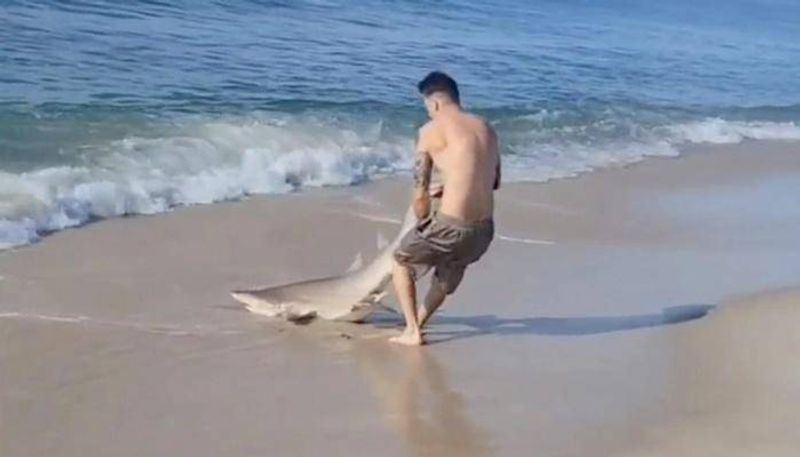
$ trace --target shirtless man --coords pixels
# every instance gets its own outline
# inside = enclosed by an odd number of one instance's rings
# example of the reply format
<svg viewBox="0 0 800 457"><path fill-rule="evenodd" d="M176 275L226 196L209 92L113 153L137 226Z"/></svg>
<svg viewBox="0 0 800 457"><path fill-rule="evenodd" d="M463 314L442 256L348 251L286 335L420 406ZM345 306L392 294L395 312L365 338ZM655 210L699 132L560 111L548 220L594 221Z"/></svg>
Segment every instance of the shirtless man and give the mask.
<svg viewBox="0 0 800 457"><path fill-rule="evenodd" d="M419 223L403 239L394 254L393 280L398 298L402 306L406 324L405 332L389 341L406 345L420 345L425 343L421 329L449 294L453 293L460 282L468 265L478 260L487 250L494 236L493 213L493 192L500 185L500 163L496 133L486 121L461 109L457 83L445 73L432 72L419 82L418 87L431 120L419 130L415 168L415 181L413 205ZM417 309L416 296L417 271L435 268L430 288L425 298L424 305ZM443 183L443 189L430 189L432 170L434 166L441 172ZM441 198L438 211L431 211L431 198Z"/></svg>

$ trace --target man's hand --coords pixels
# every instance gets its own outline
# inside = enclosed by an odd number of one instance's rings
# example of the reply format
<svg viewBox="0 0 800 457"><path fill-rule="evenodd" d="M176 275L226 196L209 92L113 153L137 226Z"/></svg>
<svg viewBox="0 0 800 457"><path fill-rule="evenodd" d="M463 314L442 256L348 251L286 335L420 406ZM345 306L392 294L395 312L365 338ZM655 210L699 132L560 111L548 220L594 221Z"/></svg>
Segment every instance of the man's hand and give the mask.
<svg viewBox="0 0 800 457"><path fill-rule="evenodd" d="M417 196L414 200L413 205L414 212L418 220L422 220L426 218L430 213L431 202L430 198L427 193L421 196Z"/></svg>

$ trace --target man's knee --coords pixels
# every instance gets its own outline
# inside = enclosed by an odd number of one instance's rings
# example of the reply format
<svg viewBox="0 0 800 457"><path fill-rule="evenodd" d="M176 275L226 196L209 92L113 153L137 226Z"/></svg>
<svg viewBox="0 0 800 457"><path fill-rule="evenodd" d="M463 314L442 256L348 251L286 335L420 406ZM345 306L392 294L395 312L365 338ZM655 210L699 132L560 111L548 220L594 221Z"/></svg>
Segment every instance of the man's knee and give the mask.
<svg viewBox="0 0 800 457"><path fill-rule="evenodd" d="M412 280L416 280L415 270L413 266L402 259L395 257L393 263L393 274L406 276Z"/></svg>
<svg viewBox="0 0 800 457"><path fill-rule="evenodd" d="M396 265L404 266L407 268L410 266L411 256L410 254L406 252L399 249L396 249L393 253L393 259Z"/></svg>

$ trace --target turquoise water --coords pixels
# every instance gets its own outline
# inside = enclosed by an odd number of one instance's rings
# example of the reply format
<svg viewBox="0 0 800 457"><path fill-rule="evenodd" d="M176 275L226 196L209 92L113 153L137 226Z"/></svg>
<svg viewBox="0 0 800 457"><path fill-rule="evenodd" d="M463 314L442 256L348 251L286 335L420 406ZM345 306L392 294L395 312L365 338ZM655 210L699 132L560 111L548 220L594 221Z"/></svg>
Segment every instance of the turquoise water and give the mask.
<svg viewBox="0 0 800 457"><path fill-rule="evenodd" d="M460 82L467 106L489 117L501 134L507 176L516 180L548 180L655 155L676 155L678 145L688 142L734 143L749 138L800 138L800 3L787 0L730 0L723 5L705 0L664 2L608 1L299 1L130 1L0 1L0 247L25 244L49 232L100 218L165 211L177 205L207 203L258 193L288 192L307 186L350 185L409 170L414 131L425 119L413 85L432 68L448 71Z"/></svg>

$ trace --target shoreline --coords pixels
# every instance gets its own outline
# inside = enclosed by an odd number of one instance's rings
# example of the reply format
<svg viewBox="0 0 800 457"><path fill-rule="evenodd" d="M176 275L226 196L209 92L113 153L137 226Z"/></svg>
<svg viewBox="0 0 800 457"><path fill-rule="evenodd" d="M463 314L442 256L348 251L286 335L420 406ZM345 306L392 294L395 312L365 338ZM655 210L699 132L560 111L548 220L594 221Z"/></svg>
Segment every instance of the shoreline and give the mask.
<svg viewBox="0 0 800 457"><path fill-rule="evenodd" d="M391 175L368 181L364 183L340 186L305 187L285 193L254 194L228 200L222 200L210 203L183 204L171 207L165 211L151 214L127 214L105 218L96 217L74 226L40 232L36 240L25 243L0 247L0 257L6 252L11 252L41 243L50 237L66 231L71 231L110 221L155 217L199 207L212 207L242 203L255 199L274 198L289 196L319 196L327 193L348 192L352 191L358 193L359 189L384 183L402 181L404 176ZM652 162L661 163L696 155L715 151L763 146L769 149L791 148L798 145L800 141L792 139L744 139L737 143L687 143L675 146L680 154L676 156L644 156L633 162L621 164L607 164L602 167L580 172L573 176L550 178L545 181L518 180L506 183L504 187L546 185L550 183L579 179L593 174L639 166L640 164ZM744 178L738 167L732 167L727 170L729 174L728 179ZM378 216L388 221L397 219L389 216ZM751 178L754 174L752 170L748 174ZM538 240L532 240L535 245Z"/></svg>
<svg viewBox="0 0 800 457"><path fill-rule="evenodd" d="M381 313L364 325L314 322L304 327L243 313L226 294L231 289L288 282L343 272L359 251L367 260L377 251L378 232L390 240L407 201L406 181L395 178L351 188L334 188L183 208L153 217L112 219L57 233L33 245L0 253L0 402L0 454L11 457L36 454L82 455L314 455L333 453L397 455L521 455L535 449L543 455L588 455L663 456L694 452L776 456L791 455L800 445L793 432L800 422L789 408L800 400L794 355L800 349L792 325L800 315L800 239L800 205L789 204L800 191L800 142L760 142L698 147L677 158L658 158L545 183L510 183L497 193L497 225L501 235L432 322L428 348L394 348L384 341L400 324L399 317Z"/></svg>

